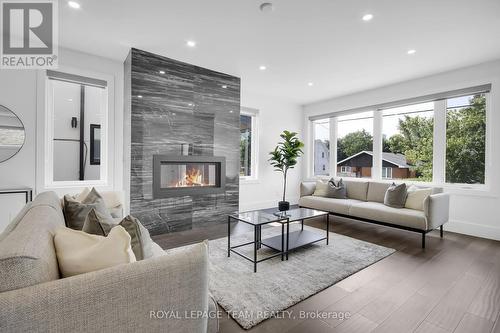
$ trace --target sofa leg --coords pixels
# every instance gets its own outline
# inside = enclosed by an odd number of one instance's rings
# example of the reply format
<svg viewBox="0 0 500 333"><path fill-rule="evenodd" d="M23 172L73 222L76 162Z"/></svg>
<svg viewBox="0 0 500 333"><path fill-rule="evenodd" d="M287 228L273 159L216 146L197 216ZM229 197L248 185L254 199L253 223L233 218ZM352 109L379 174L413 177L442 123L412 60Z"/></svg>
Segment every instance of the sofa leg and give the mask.
<svg viewBox="0 0 500 333"><path fill-rule="evenodd" d="M443 238L443 225L441 225L440 228L440 237Z"/></svg>
<svg viewBox="0 0 500 333"><path fill-rule="evenodd" d="M426 237L426 233L424 233L426 232L422 233L422 248L425 249L425 243Z"/></svg>

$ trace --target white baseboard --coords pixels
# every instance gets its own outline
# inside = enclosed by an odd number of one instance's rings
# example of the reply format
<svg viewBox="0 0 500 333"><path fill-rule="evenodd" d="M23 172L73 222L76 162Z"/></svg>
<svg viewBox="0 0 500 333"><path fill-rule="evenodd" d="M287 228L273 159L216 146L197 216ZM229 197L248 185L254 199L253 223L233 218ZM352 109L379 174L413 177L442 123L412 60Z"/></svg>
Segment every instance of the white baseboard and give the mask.
<svg viewBox="0 0 500 333"><path fill-rule="evenodd" d="M465 221L455 220L451 220L444 225L444 230L464 234L484 238L495 240L500 240L500 227L478 224Z"/></svg>
<svg viewBox="0 0 500 333"><path fill-rule="evenodd" d="M245 211L261 209L276 207L277 207L279 199L275 200L256 201L248 202L240 202L240 211ZM287 202L288 200L293 206L293 204L297 204L299 200L299 196L294 198L287 198Z"/></svg>

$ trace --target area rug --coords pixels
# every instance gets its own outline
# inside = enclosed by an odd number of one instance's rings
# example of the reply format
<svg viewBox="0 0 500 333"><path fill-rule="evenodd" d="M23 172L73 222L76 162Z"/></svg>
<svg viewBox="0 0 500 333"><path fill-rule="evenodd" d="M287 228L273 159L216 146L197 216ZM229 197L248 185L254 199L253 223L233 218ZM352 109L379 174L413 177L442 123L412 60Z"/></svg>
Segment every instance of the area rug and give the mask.
<svg viewBox="0 0 500 333"><path fill-rule="evenodd" d="M280 256L271 259L258 264L258 273L253 273L253 263L233 253L228 259L227 252L227 238L221 238L209 242L209 288L217 303L228 312L245 330L301 301L395 252L395 250L330 232L330 243L328 247L324 241L302 248L290 253L288 261L281 261ZM253 241L253 232L230 237L232 245ZM268 228L262 230L262 238L281 234L281 228ZM264 248L259 251L259 258L274 253L272 250ZM238 248L252 258L253 246ZM305 229L324 234L326 231L306 226ZM291 230L298 227L294 225Z"/></svg>

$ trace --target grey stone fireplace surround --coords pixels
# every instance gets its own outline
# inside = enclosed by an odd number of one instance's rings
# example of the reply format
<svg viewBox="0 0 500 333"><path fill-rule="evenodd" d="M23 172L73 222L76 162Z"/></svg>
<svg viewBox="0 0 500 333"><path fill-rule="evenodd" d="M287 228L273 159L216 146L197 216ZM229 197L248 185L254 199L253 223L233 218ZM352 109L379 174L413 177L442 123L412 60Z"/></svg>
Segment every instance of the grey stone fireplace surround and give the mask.
<svg viewBox="0 0 500 333"><path fill-rule="evenodd" d="M126 106L130 107L131 121L131 149L130 204L131 214L140 219L153 235L211 226L216 223L225 223L225 214L238 210L239 178L239 154L240 78L192 65L132 48L125 63ZM162 165L167 165L162 176L161 169ZM189 177L195 168L196 174Z"/></svg>

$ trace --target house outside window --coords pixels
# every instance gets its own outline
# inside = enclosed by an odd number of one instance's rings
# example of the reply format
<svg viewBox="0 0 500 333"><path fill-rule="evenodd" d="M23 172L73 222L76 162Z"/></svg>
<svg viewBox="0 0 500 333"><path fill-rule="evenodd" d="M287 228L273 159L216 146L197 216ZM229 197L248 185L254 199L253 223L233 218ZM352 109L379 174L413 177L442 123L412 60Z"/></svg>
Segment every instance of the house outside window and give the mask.
<svg viewBox="0 0 500 333"><path fill-rule="evenodd" d="M313 122L314 140L314 161L313 159L314 176L329 175L330 165L330 142L329 133L330 129L329 124L329 119L323 119Z"/></svg>

